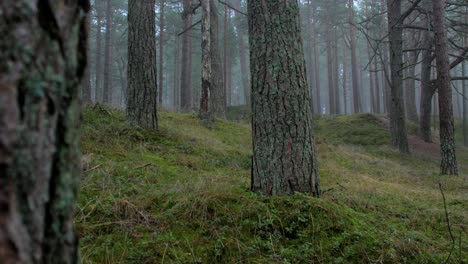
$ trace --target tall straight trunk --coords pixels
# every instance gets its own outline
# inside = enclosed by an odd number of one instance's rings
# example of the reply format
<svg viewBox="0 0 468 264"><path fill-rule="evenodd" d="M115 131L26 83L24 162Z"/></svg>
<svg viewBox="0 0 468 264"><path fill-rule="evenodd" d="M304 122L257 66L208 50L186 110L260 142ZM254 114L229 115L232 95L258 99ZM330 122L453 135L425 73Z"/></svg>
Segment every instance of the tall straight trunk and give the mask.
<svg viewBox="0 0 468 264"><path fill-rule="evenodd" d="M314 9L312 13L314 18L313 26L312 24L313 32L313 38L314 60L315 80L315 84L316 96L315 94L316 101L315 105L317 106L319 116L322 112L321 93L320 72L320 65L318 47L317 41L318 37L318 30L316 26L317 22L317 20L314 12L315 8Z"/></svg>
<svg viewBox="0 0 468 264"><path fill-rule="evenodd" d="M179 84L180 76L180 67L179 63L180 45L180 39L176 34L177 30L175 27L174 33L175 37L174 58L174 63L173 61L174 66L173 75L174 73L173 88L173 107L175 111L179 111L180 109L180 82Z"/></svg>
<svg viewBox="0 0 468 264"><path fill-rule="evenodd" d="M212 109L211 95L212 85L212 78L211 73L212 73L211 50L211 24L210 20L211 14L211 0L201 0L202 18L201 26L202 26L202 80L200 103L199 116L203 125L208 127L212 126L214 121Z"/></svg>
<svg viewBox="0 0 468 264"><path fill-rule="evenodd" d="M95 3L97 24L96 25L96 52L95 57L96 57L95 80L95 101L101 103L103 102L103 90L102 83L103 85L102 64L102 27L102 16L101 5L100 7L97 1Z"/></svg>
<svg viewBox="0 0 468 264"><path fill-rule="evenodd" d="M164 76L163 72L164 60L164 50L165 34L164 30L165 26L165 0L160 0L160 25L159 30L160 28L159 47L159 77L158 81L159 93L159 106L163 108L164 88Z"/></svg>
<svg viewBox="0 0 468 264"><path fill-rule="evenodd" d="M266 0L264 1L248 1L249 34L250 38L253 111L252 125L253 137L253 146L252 191L259 192L268 195L292 194L296 192L312 193L315 197L320 195L318 168L316 158L313 131L312 111L309 104L310 96L307 81L307 74L302 43L298 1L288 1Z"/></svg>
<svg viewBox="0 0 468 264"><path fill-rule="evenodd" d="M155 25L155 0L148 0L144 1L136 0L129 0L128 5L128 89L127 118L132 124L151 129L158 129L157 104L157 69Z"/></svg>
<svg viewBox="0 0 468 264"><path fill-rule="evenodd" d="M468 87L465 79L462 81L463 97L462 95L463 103L463 129L464 141L464 145L468 147ZM465 60L462 64L462 76L465 77L466 75ZM466 39L468 38L465 38L465 43L467 42Z"/></svg>
<svg viewBox="0 0 468 264"><path fill-rule="evenodd" d="M224 76L223 68L223 64L221 56L219 36L219 22L217 6L216 5L217 1L209 0L210 2L209 6L210 14L209 22L210 24L209 32L208 33L210 37L210 45L209 47L211 68L209 78L210 76L210 103L210 113L220 118L226 118L226 90L225 81L227 81ZM226 68L228 65L227 60L226 62Z"/></svg>
<svg viewBox="0 0 468 264"><path fill-rule="evenodd" d="M191 29L182 35L182 46L181 67L181 71L180 96L181 94L180 102L180 106L182 111L186 112L190 112L192 109L192 52ZM192 0L184 0L183 5L184 9L183 14L184 25L184 29L188 29L192 24Z"/></svg>
<svg viewBox="0 0 468 264"><path fill-rule="evenodd" d="M238 36L237 41L239 52L242 83L243 91L246 104L249 107L251 107L251 100L250 87L248 63L247 58L247 54L245 45L244 40L245 32L242 25L242 21L243 17L235 11L236 31ZM241 10L241 4L240 6L241 1L232 1L233 6L238 10Z"/></svg>
<svg viewBox="0 0 468 264"><path fill-rule="evenodd" d="M351 59L352 73L352 81L353 97L353 101L354 113L358 113L362 111L361 106L361 99L359 90L359 86L358 65L356 51L355 37L354 14L354 0L349 0L348 5L349 10L350 32Z"/></svg>
<svg viewBox="0 0 468 264"><path fill-rule="evenodd" d="M417 59L418 55L417 52L409 52L407 61L408 65L406 71L407 76L405 82L405 97L406 111L406 115L409 120L418 124L419 120L416 105L416 98L415 79L415 75Z"/></svg>
<svg viewBox="0 0 468 264"><path fill-rule="evenodd" d="M387 39L386 37L383 37L387 35L388 25L385 16L382 16L381 34L383 38L382 42L383 66L384 71L382 73L382 81L383 99L384 113L389 113L390 109L391 94L390 89L391 91L389 80L390 79L389 74L389 69L388 65L389 61L388 56L389 52L388 48L388 44L386 43ZM386 8L386 0L381 0L381 13L384 14L387 12L385 6ZM387 1L393 1L389 0Z"/></svg>
<svg viewBox="0 0 468 264"><path fill-rule="evenodd" d="M435 86L431 84L431 74L432 54L433 40L432 33L428 30L423 32L422 43L422 52L421 75L421 87L420 110L419 131L422 139L426 142L432 142L431 122L432 102L432 98L435 92ZM430 21L429 14L432 10L430 0L425 0L423 3L426 14L424 20L425 24L429 25Z"/></svg>
<svg viewBox="0 0 468 264"><path fill-rule="evenodd" d="M346 54L346 50L347 48L346 43L343 43L343 84L343 92L344 110L344 114L346 115L348 114L347 109L348 109L347 100L347 73Z"/></svg>
<svg viewBox="0 0 468 264"><path fill-rule="evenodd" d="M318 109L314 109L314 97L317 96L313 93L316 89L314 86L315 82L314 81L315 77L314 75L315 71L313 61L313 30L311 21L312 15L312 13L311 0L307 0L306 18L307 34L306 34L308 37L306 41L307 41L307 60L308 78L309 88L311 96L311 103L310 101L311 108L313 112L314 113L318 112Z"/></svg>
<svg viewBox="0 0 468 264"><path fill-rule="evenodd" d="M82 87L82 103L85 104L90 104L92 103L91 90L91 73L89 67L87 67L84 75ZM90 43L88 38L86 41L86 46L87 52L86 50L87 57L88 55L87 61L90 61ZM89 14L86 18L86 32L90 32L90 28L91 24Z"/></svg>
<svg viewBox="0 0 468 264"><path fill-rule="evenodd" d="M29 1L1 0L0 5L0 45L1 49L0 58L0 262L5 264L14 263L79 263L78 238L74 229L74 212L80 177L80 108L79 95L80 87L87 63L87 34L86 15L90 8L88 1L59 1L60 4L52 4L47 1Z"/></svg>
<svg viewBox="0 0 468 264"><path fill-rule="evenodd" d="M328 87L329 107L328 107L330 115L336 115L335 108L335 97L336 99L334 82L336 81L334 77L333 70L334 59L333 58L332 44L331 27L331 8L328 2L327 3L326 26L326 47L327 59L328 81Z"/></svg>
<svg viewBox="0 0 468 264"><path fill-rule="evenodd" d="M441 154L441 174L446 175L458 175L458 167L456 155L454 122L452 100L452 90L450 84L450 66L449 61L447 33L445 18L445 0L432 0L433 12L435 52L437 65L437 78L439 101L440 142Z"/></svg>
<svg viewBox="0 0 468 264"><path fill-rule="evenodd" d="M390 125L392 144L393 146L398 148L400 152L405 154L409 153L405 116L405 111L403 97L403 76L402 72L403 66L403 28L402 21L400 21L401 14L401 0L389 0L387 3L388 14L390 51L391 83L390 121Z"/></svg>
<svg viewBox="0 0 468 264"><path fill-rule="evenodd" d="M376 72L374 72L374 76L375 94L375 99L376 113L381 113L381 106L380 101L381 103L381 95L379 83L379 74ZM374 58L374 70L377 71L378 67L377 60L378 59Z"/></svg>
<svg viewBox="0 0 468 264"><path fill-rule="evenodd" d="M337 27L334 28L333 42L333 46L334 62L333 61L334 67L334 84L335 104L335 111L336 115L341 113L340 104L341 104L339 86L339 80L340 74L339 74L338 45L338 40ZM336 0L335 3L336 5Z"/></svg>
<svg viewBox="0 0 468 264"><path fill-rule="evenodd" d="M112 104L112 56L111 52L112 48L112 17L113 12L112 9L112 0L107 0L106 11L106 24L105 45L104 68L104 89L103 102L106 104Z"/></svg>
<svg viewBox="0 0 468 264"><path fill-rule="evenodd" d="M232 102L232 92L230 91L229 82L228 70L229 64L228 59L229 61L228 40L228 6L224 4L224 12L223 33L223 65L224 73L223 71L224 79L224 91L226 95L226 104L231 106Z"/></svg>
<svg viewBox="0 0 468 264"><path fill-rule="evenodd" d="M369 61L369 66L368 64L369 70L369 76L370 102L370 112L373 113L378 113L376 103L376 93L374 85L374 80L373 75L376 75L375 70L376 70L373 66L372 60L374 60L372 57L372 52L371 47L369 42L367 40L367 49ZM365 3L365 7L366 17L368 18L370 17L369 12L368 1L366 0ZM367 33L369 34L369 30Z"/></svg>

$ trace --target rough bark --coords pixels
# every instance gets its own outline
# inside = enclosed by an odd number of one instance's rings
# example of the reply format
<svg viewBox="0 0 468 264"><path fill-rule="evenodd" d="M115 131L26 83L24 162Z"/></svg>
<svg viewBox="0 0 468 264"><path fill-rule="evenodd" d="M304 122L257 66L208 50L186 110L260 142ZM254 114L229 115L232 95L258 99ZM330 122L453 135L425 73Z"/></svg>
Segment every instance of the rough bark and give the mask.
<svg viewBox="0 0 468 264"><path fill-rule="evenodd" d="M217 1L210 0L210 16L209 21L210 25L208 34L210 38L209 53L211 66L210 79L210 100L211 108L210 110L214 116L224 119L226 118L226 107L228 88L224 85L226 80L226 86L229 79L225 78L223 69L227 71L228 63L226 53L226 64L223 65L223 60L221 56L219 34L219 23L218 10L216 5Z"/></svg>
<svg viewBox="0 0 468 264"><path fill-rule="evenodd" d="M79 92L87 62L87 29L85 16L90 7L88 1L43 1L1 0L0 5L0 104L0 262L5 264L62 263L78 263L78 240L73 227L74 211L80 175L80 113Z"/></svg>
<svg viewBox="0 0 468 264"><path fill-rule="evenodd" d="M160 107L164 106L163 105L164 89L164 76L163 72L164 60L164 54L165 32L164 33L165 26L165 0L161 0L160 5L160 23L159 30L160 28L159 43L159 69L158 67L159 72L158 77L159 77L158 82L159 91L158 96L159 94L158 101Z"/></svg>
<svg viewBox="0 0 468 264"><path fill-rule="evenodd" d="M389 113L392 145L398 148L400 152L405 154L409 153L405 116L405 111L403 97L403 45L402 47L403 39L403 28L401 20L400 22L401 12L401 0L390 0L387 2L389 30L390 54L391 82L391 91L390 114Z"/></svg>
<svg viewBox="0 0 468 264"><path fill-rule="evenodd" d="M144 1L136 0L129 0L128 6L128 89L127 118L130 123L146 128L153 129L158 129L157 106L157 70L155 24L155 0L148 0Z"/></svg>
<svg viewBox="0 0 468 264"><path fill-rule="evenodd" d="M448 47L447 32L445 18L445 0L432 0L434 27L434 33L435 51L437 66L437 79L439 102L440 143L441 153L441 163L440 167L442 175L458 175L458 169L455 144L455 135L453 111L452 98L452 92L450 84L450 66L448 52Z"/></svg>
<svg viewBox="0 0 468 264"><path fill-rule="evenodd" d="M104 66L104 77L103 100L104 104L112 104L112 53L111 55L112 49L112 18L113 13L112 6L112 0L107 0L106 9L106 24L105 43Z"/></svg>
<svg viewBox="0 0 468 264"><path fill-rule="evenodd" d="M313 133L312 114L309 103L310 97L307 81L307 74L302 43L298 2L294 1L275 0L255 1L250 0L248 4L249 30L251 58L252 94L253 117L252 121L253 133L253 146L252 191L259 192L268 195L292 194L296 192L312 193L315 197L320 195L318 168L316 159Z"/></svg>
<svg viewBox="0 0 468 264"><path fill-rule="evenodd" d="M211 0L201 0L202 18L201 27L202 25L202 80L199 115L201 121L204 126L209 127L213 126L214 120L213 115L211 94L212 90L212 75L211 48L211 22L210 24L211 14L210 10L211 8Z"/></svg>
<svg viewBox="0 0 468 264"><path fill-rule="evenodd" d="M182 35L182 48L181 65L180 100L180 106L182 111L186 112L190 112L192 109L192 59L191 61L192 52L191 29ZM183 12L184 28L187 29L192 25L192 15L191 0L184 0L183 4L184 10Z"/></svg>

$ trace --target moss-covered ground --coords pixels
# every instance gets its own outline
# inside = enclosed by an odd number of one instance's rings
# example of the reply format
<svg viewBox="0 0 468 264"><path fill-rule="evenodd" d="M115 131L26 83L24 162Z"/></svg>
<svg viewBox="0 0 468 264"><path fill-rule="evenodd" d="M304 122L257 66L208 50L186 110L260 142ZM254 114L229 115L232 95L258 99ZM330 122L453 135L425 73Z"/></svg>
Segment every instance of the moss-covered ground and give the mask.
<svg viewBox="0 0 468 264"><path fill-rule="evenodd" d="M219 121L215 130L200 127L197 117L193 115L164 112L160 114L160 132L149 131L127 125L123 112L99 107L91 107L84 110L82 144L84 169L76 217L76 222L81 244L81 258L83 263L443 263L468 262L468 187L467 178L468 149L459 148L460 163L465 165L459 177L439 176L438 161L416 155L401 157L398 152L388 146L389 133L374 115L361 115L317 119L316 127L320 172L323 195L319 200L302 194L280 197L266 197L250 192L251 131L248 125ZM439 183L444 193L453 241L449 233Z"/></svg>

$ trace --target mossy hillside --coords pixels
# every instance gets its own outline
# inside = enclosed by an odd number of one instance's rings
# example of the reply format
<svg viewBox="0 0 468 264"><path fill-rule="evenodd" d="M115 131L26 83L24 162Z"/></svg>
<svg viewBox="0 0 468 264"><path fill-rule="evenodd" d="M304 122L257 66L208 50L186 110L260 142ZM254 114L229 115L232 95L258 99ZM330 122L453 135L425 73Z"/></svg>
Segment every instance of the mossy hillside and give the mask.
<svg viewBox="0 0 468 264"><path fill-rule="evenodd" d="M339 129L332 120L317 122L319 157L323 196L320 200L301 194L284 197L265 197L249 192L251 143L249 126L219 121L216 129L210 130L201 127L196 116L166 112L161 113L161 130L157 132L131 127L125 123L123 112L97 107L84 109L83 143L84 161L88 171L83 175L76 220L81 239L82 263L292 263L408 262L421 263L439 263L447 257L451 246L444 219L443 205L438 189L437 162L414 158L401 159L393 150L384 145L364 146L345 144L328 144L333 140L321 124L330 124ZM451 223L457 236L467 212L466 186L460 178L448 177L442 179L449 206ZM451 259L454 263L458 255L454 253ZM363 138L370 133L358 133Z"/></svg>

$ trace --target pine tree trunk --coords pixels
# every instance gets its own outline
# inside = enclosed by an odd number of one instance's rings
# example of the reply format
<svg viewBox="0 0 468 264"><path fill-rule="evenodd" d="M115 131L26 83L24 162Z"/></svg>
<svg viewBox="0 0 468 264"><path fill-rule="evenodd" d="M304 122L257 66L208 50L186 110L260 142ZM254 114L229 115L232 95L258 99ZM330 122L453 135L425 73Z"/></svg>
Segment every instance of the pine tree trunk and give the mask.
<svg viewBox="0 0 468 264"><path fill-rule="evenodd" d="M174 63L173 61L174 66L173 75L174 73L173 88L173 107L175 111L179 111L180 109L180 87L179 83L180 77L180 67L179 63L180 45L180 39L181 38L176 35L177 30L175 27L174 32L175 37L174 58Z"/></svg>
<svg viewBox="0 0 468 264"><path fill-rule="evenodd" d="M211 49L211 24L210 20L211 16L211 0L201 0L202 18L202 23L201 21L202 29L202 81L200 103L200 107L199 114L202 124L207 127L212 127L214 122L212 106L212 94L211 96L212 88L212 72Z"/></svg>
<svg viewBox="0 0 468 264"><path fill-rule="evenodd" d="M420 122L419 131L422 139L426 142L432 142L431 121L432 103L432 99L435 92L435 86L431 84L431 75L432 53L433 42L432 33L429 31L424 31L422 39L422 52L421 75L421 87L420 110ZM427 17L432 10L431 5L429 0L424 1L424 8L427 13L423 15L427 18L424 21L425 24L431 23Z"/></svg>
<svg viewBox="0 0 468 264"><path fill-rule="evenodd" d="M407 74L405 82L405 96L406 112L407 119L418 124L419 120L416 105L416 97L415 78L415 74L417 61L417 57L418 57L416 52L409 52L408 57L408 61L407 59L408 64L406 72Z"/></svg>
<svg viewBox="0 0 468 264"><path fill-rule="evenodd" d="M463 93L463 97L462 95L463 103L463 126L464 144L467 148L468 146L468 86L465 79L462 81ZM462 76L465 77L466 75L465 60L462 64ZM464 42L466 46L467 41L466 41L468 38L465 38Z"/></svg>
<svg viewBox="0 0 468 264"><path fill-rule="evenodd" d="M402 47L403 39L403 28L401 20L400 22L401 12L401 0L389 0L387 3L388 14L390 51L391 83L390 121L390 125L392 144L393 146L398 148L400 152L405 154L409 153L406 127L405 112L403 97L403 75L402 71L403 67L403 45Z"/></svg>
<svg viewBox="0 0 468 264"><path fill-rule="evenodd" d="M74 212L80 176L80 111L79 92L87 62L87 36L86 13L90 10L89 1L33 1L1 0L0 5L0 104L0 262L5 264L60 263L70 264L79 262L78 255L78 239L73 227Z"/></svg>
<svg viewBox="0 0 468 264"><path fill-rule="evenodd" d="M340 77L339 70L339 63L338 56L339 58L338 47L338 40L337 27L334 28L333 42L333 46L334 62L333 61L334 67L333 65L334 71L334 80L335 108L335 112L337 115L341 114L341 110L340 103L341 105L339 86L339 81ZM337 5L336 1L335 0L335 5Z"/></svg>
<svg viewBox="0 0 468 264"><path fill-rule="evenodd" d="M106 24L105 45L104 68L104 89L103 102L106 104L112 104L112 53L111 55L112 49L112 13L113 15L112 6L112 0L107 0L106 13Z"/></svg>
<svg viewBox="0 0 468 264"><path fill-rule="evenodd" d="M344 110L344 114L346 115L348 114L347 93L347 73L346 54L346 43L343 43L343 92Z"/></svg>
<svg viewBox="0 0 468 264"><path fill-rule="evenodd" d="M314 101L316 94L315 95L316 88L314 87L315 81L314 83L315 77L314 75L315 71L313 61L313 30L311 21L312 15L311 10L312 12L311 1L312 0L307 0L306 21L307 28L307 32L306 35L308 36L307 41L307 58L308 78L309 88L311 96L311 108L314 114L315 113L319 112L318 109L314 109Z"/></svg>
<svg viewBox="0 0 468 264"><path fill-rule="evenodd" d="M362 111L361 107L359 87L358 65L356 51L355 37L354 14L354 0L349 0L349 18L351 26L350 27L350 38L351 54L352 76L353 101L354 113L358 113Z"/></svg>
<svg viewBox="0 0 468 264"><path fill-rule="evenodd" d="M165 26L165 0L161 0L160 5L160 27L159 48L159 75L158 73L159 80L158 78L159 95L158 99L159 107L163 107L164 89L164 76L163 72L164 60L164 54L165 32L164 33Z"/></svg>
<svg viewBox="0 0 468 264"><path fill-rule="evenodd" d="M148 0L144 1L136 0L129 0L128 7L128 89L127 118L132 124L151 129L158 129L157 106L157 70L155 24L155 0Z"/></svg>
<svg viewBox="0 0 468 264"><path fill-rule="evenodd" d="M240 60L240 63L243 89L245 100L247 107L251 108L251 100L249 74L248 63L247 58L248 56L246 51L248 47L245 47L244 39L245 33L243 29L242 22L242 16L236 12L235 13L236 28L238 39L237 37ZM241 10L240 0L235 0L231 2L236 10Z"/></svg>
<svg viewBox="0 0 468 264"><path fill-rule="evenodd" d="M253 146L252 191L259 192L268 195L292 194L296 192L312 193L315 197L320 195L318 168L316 159L313 133L312 114L309 103L310 97L306 75L307 75L302 44L298 2L294 1L265 0L265 1L248 1L249 33L250 39L253 112Z"/></svg>
<svg viewBox="0 0 468 264"><path fill-rule="evenodd" d="M334 64L332 47L331 24L331 8L329 2L327 2L326 27L326 49L327 59L328 81L328 91L329 107L328 107L330 115L336 115L335 108L335 99L336 97L334 93L335 92L334 85L335 80L333 72L333 64Z"/></svg>
<svg viewBox="0 0 468 264"><path fill-rule="evenodd" d="M379 75L376 71L374 74L375 92L376 111L376 113L381 113L381 95L379 83ZM377 60L375 57L374 62L374 70L377 70L378 68Z"/></svg>
<svg viewBox="0 0 468 264"><path fill-rule="evenodd" d="M87 67L84 75L82 87L82 104L90 104L92 103L91 92L91 75L89 67ZM86 49L87 49L86 53L88 57L87 56L87 61L90 61L90 43L88 38L86 41ZM86 18L86 32L90 33L90 18L89 14Z"/></svg>
<svg viewBox="0 0 468 264"><path fill-rule="evenodd" d="M190 112L192 109L192 62L191 58L192 54L192 47L191 34L192 30L189 30L182 35L182 45L181 68L181 72L180 95L181 95L180 102L180 107L183 112ZM183 5L184 9L184 13L183 17L184 21L184 29L188 29L192 24L192 19L191 0L184 0Z"/></svg>
<svg viewBox="0 0 468 264"><path fill-rule="evenodd" d="M445 17L445 0L432 0L434 29L435 34L434 38L435 46L435 52L437 64L437 78L439 101L440 138L441 156L441 174L446 175L458 175L458 169L455 145L455 135L452 100L452 92L450 84L450 68L448 52L448 44Z"/></svg>
<svg viewBox="0 0 468 264"><path fill-rule="evenodd" d="M102 87L103 82L102 77L103 79L102 70L102 35L101 31L102 27L102 21L101 8L98 3L99 2L95 2L96 14L96 24L97 22L96 31L96 55L95 53L96 58L95 87L95 101L99 103L103 103L103 85Z"/></svg>
<svg viewBox="0 0 468 264"><path fill-rule="evenodd" d="M228 67L227 54L226 55L226 63L224 66L223 64L221 56L219 34L219 25L218 10L216 5L217 1L210 0L210 16L209 20L210 26L209 30L210 42L209 48L211 68L209 78L210 76L210 111L215 117L226 119L227 88L225 85L225 80L227 86L228 82L227 78L225 78L223 69Z"/></svg>
<svg viewBox="0 0 468 264"><path fill-rule="evenodd" d="M320 65L318 47L317 41L318 37L318 29L316 28L317 20L318 19L314 19L313 25L312 27L314 31L313 34L313 38L314 58L315 80L316 96L315 95L316 100L316 104L318 111L319 116L322 112L321 93L320 72ZM315 11L311 13L315 14Z"/></svg>
<svg viewBox="0 0 468 264"><path fill-rule="evenodd" d="M382 73L382 81L383 99L383 103L384 113L389 113L390 109L391 94L390 89L391 91L389 80L390 80L388 62L389 64L388 53L389 55L388 48L388 44L385 42L388 42L388 38L384 36L386 36L388 32L388 24L386 20L385 16L382 16L381 34L382 40L382 44L383 64L382 66L384 70ZM381 0L381 13L384 14L387 12L386 8L386 0Z"/></svg>

